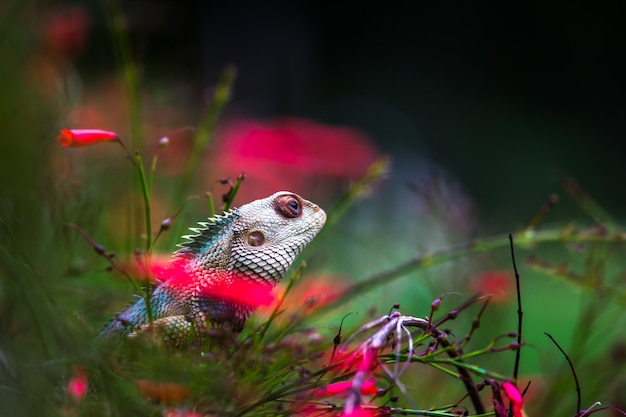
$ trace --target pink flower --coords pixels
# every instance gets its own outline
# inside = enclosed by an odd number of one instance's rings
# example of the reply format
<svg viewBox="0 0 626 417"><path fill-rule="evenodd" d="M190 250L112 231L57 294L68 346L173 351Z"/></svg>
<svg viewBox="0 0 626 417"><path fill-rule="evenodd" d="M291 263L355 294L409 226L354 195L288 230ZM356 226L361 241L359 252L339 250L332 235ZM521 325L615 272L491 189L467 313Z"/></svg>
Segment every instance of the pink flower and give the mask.
<svg viewBox="0 0 626 417"><path fill-rule="evenodd" d="M88 380L87 374L84 368L79 366L80 367L76 367L74 376L70 379L66 387L66 389L70 396L76 400L79 401L83 400L87 394L89 385Z"/></svg>
<svg viewBox="0 0 626 417"><path fill-rule="evenodd" d="M119 141L120 139L116 133L108 131L96 129L61 129L61 135L57 136L57 140L61 143L62 147L77 147L88 146L98 142L113 141Z"/></svg>
<svg viewBox="0 0 626 417"><path fill-rule="evenodd" d="M505 394L511 402L514 417L527 417L523 409L523 398L521 394L516 386L510 382L507 381L502 383L502 388Z"/></svg>

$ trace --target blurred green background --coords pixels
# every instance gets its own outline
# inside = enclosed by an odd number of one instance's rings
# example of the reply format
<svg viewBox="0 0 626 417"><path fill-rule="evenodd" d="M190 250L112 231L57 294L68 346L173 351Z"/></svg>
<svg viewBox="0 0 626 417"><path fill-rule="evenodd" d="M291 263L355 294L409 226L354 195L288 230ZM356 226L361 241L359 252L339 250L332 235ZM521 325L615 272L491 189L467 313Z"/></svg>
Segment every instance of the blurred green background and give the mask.
<svg viewBox="0 0 626 417"><path fill-rule="evenodd" d="M316 126L293 127L312 148L305 156L318 159L317 170L287 165L254 154L241 159L226 130L219 130L189 195L224 192L215 180L247 173L237 205L280 188L290 188L330 209L372 155L390 155L392 173L316 242L309 259L309 282L349 282L364 279L409 260L471 239L518 231L530 222L553 192L562 196L541 227L560 229L569 224L596 225L598 217L610 231L621 230L626 200L622 191L623 157L616 144L624 135L623 29L616 4L607 2L578 7L563 1L515 6L459 2L336 3L300 2L159 2L4 2L0 11L0 122L5 134L0 143L0 204L2 257L0 267L0 362L4 409L31 415L28 397L60 385L58 371L32 372L42 364L58 361L68 366L86 349L100 323L124 305L131 288L103 271L106 265L64 222L76 223L107 248L128 259L141 241L128 201L136 197L135 179L120 149L107 144L87 149L61 149L54 139L60 128L99 128L116 131L149 160L161 136L170 135L173 143L160 154L154 192L154 226L181 206L175 189L190 140L178 129L199 125L224 68L232 63L238 72L219 126L239 126L249 120L274 132L293 126L276 120L309 121ZM570 415L576 399L566 362L542 333L549 332L573 355L583 388L583 408L596 401L624 407L624 350L623 244L556 244L518 248L518 263L523 281L526 347L521 372L538 387L528 408L536 414ZM357 298L324 321L334 323L348 310L364 315L372 305L380 315L399 302L404 313L425 317L434 298L452 290L465 295L444 298L449 309L473 293L484 272L512 273L507 246L420 270ZM487 309L476 344L517 328L512 289L507 287L507 298ZM159 250L169 252L182 229L208 214L202 198L191 199L172 233L160 242ZM112 39L112 28L124 27L135 66L124 65ZM523 261L529 253L560 268L560 273L540 271ZM594 208L579 190L562 186L571 177L613 218ZM511 373L511 354L482 365ZM439 402L431 380L417 378L411 383ZM281 133L276 153L296 143L290 134ZM127 91L128 79L137 79L137 98ZM466 332L473 316L460 319L458 333ZM118 10L125 21L110 18ZM336 175L327 171L339 163ZM68 344L68 334L80 336Z"/></svg>

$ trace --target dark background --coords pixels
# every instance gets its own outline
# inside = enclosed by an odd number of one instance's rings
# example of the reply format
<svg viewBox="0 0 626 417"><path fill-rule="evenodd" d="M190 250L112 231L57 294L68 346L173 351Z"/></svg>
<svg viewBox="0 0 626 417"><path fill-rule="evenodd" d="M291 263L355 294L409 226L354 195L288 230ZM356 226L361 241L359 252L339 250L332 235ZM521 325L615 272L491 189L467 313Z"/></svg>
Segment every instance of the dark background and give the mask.
<svg viewBox="0 0 626 417"><path fill-rule="evenodd" d="M164 77L172 82L181 82L198 91L214 84L225 64L234 63L239 70L230 111L255 117L294 116L310 117L326 123L349 124L369 132L384 152L417 154L442 165L463 184L483 212L494 214L504 222L530 217L552 192L564 192L559 183L566 174L575 177L585 190L617 215L626 207L621 186L623 175L620 140L624 134L624 101L623 26L618 2L595 2L589 5L550 1L507 4L480 2L280 2L203 2L199 4L172 1L124 2L136 53L147 77ZM87 72L108 67L110 44L107 28L96 16L92 44L81 58L80 67ZM193 99L201 106L201 93Z"/></svg>

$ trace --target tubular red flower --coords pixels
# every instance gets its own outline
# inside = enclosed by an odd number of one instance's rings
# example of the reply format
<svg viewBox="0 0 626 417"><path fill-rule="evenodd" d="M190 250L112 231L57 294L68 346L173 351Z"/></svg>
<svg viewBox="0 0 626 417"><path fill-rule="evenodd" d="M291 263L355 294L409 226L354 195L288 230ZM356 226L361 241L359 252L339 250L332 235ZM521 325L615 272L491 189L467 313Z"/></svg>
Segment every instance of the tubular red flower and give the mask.
<svg viewBox="0 0 626 417"><path fill-rule="evenodd" d="M505 394L511 402L512 404L513 413L514 417L527 417L523 409L523 398L521 394L516 386L510 382L507 381L502 383L502 388Z"/></svg>
<svg viewBox="0 0 626 417"><path fill-rule="evenodd" d="M114 132L96 129L63 129L59 132L62 133L56 138L63 147L76 147L87 146L95 143L109 141L119 141L119 136Z"/></svg>
<svg viewBox="0 0 626 417"><path fill-rule="evenodd" d="M332 383L327 386L325 390L321 390L317 391L316 396L332 396L345 393L353 387L353 382L349 381L343 381L341 382ZM362 395L372 395L377 393L377 389L375 385L375 377L361 383L360 391Z"/></svg>
<svg viewBox="0 0 626 417"><path fill-rule="evenodd" d="M352 382L348 381L341 381L343 382L338 382L329 384L326 388L326 390L322 392L322 394L331 395L329 396L340 394L345 392L349 390L352 386Z"/></svg>

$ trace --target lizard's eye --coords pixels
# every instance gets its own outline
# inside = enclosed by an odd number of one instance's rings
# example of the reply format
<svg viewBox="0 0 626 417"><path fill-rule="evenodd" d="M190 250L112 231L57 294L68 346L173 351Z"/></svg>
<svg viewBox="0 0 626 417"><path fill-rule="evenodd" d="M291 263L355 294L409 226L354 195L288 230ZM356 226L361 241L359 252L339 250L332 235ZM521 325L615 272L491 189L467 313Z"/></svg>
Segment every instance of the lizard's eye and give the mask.
<svg viewBox="0 0 626 417"><path fill-rule="evenodd" d="M300 200L296 197L292 195L284 195L286 196L281 196L276 199L276 208L277 212L286 218L296 218L301 216L302 212L302 204Z"/></svg>
<svg viewBox="0 0 626 417"><path fill-rule="evenodd" d="M249 246L260 246L264 244L265 242L265 237L262 232L258 231L253 231L248 234L247 238L247 242Z"/></svg>

